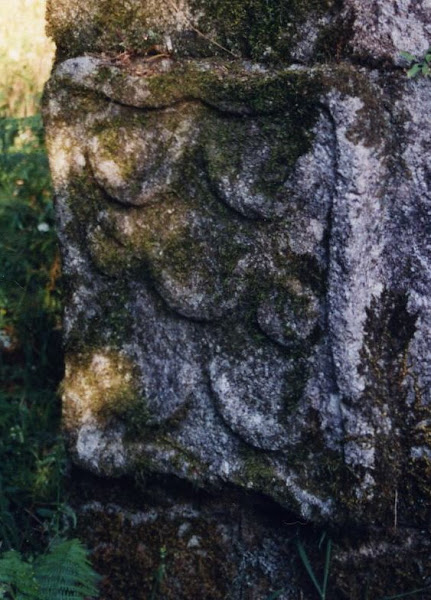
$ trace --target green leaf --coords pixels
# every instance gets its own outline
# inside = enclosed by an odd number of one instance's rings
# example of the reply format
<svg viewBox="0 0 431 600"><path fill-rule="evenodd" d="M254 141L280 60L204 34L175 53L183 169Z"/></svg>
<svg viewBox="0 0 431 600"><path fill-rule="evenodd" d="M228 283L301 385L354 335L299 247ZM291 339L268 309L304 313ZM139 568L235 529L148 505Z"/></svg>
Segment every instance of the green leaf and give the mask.
<svg viewBox="0 0 431 600"><path fill-rule="evenodd" d="M427 64L423 64L422 69L422 73L424 76L428 76L430 74L431 70L429 65Z"/></svg>
<svg viewBox="0 0 431 600"><path fill-rule="evenodd" d="M399 55L410 62L414 62L417 61L417 58L413 55L407 52L403 51L401 51Z"/></svg>
<svg viewBox="0 0 431 600"><path fill-rule="evenodd" d="M421 71L422 66L418 63L415 63L407 72L407 77L409 78L413 78L418 75Z"/></svg>

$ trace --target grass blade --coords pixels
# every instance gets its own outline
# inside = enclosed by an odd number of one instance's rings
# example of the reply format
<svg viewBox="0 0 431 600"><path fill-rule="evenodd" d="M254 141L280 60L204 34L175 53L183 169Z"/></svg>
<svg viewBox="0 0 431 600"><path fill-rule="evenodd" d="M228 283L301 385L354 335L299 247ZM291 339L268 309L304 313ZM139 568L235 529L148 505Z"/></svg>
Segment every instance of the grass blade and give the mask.
<svg viewBox="0 0 431 600"><path fill-rule="evenodd" d="M328 538L326 549L325 563L324 570L324 575L322 591L323 592L322 599L323 600L327 599L326 598L326 594L329 572L331 556L332 544L332 540Z"/></svg>
<svg viewBox="0 0 431 600"><path fill-rule="evenodd" d="M429 586L427 587L421 588L408 592L395 595L391 596L386 596L380 599L381 600L396 600L407 597L412 596L425 591L430 591L431 589Z"/></svg>
<svg viewBox="0 0 431 600"><path fill-rule="evenodd" d="M310 578L319 594L321 600L325 600L322 590L318 582L311 565L308 556L304 547L302 543L298 539L296 543L297 544L298 552L302 562Z"/></svg>

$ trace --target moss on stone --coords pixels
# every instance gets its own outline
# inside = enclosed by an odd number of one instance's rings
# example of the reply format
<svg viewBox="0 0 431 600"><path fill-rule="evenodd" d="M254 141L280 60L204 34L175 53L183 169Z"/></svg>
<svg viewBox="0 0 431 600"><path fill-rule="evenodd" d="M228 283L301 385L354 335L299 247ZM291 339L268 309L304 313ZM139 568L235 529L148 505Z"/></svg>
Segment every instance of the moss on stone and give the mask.
<svg viewBox="0 0 431 600"><path fill-rule="evenodd" d="M346 137L353 143L375 148L383 154L390 154L387 150L392 138L388 122L388 107L382 102L382 91L370 79L368 74L347 63L341 63L335 67L319 69L322 88L328 90L336 90L343 96L348 96L359 99L362 103L356 114L356 120L347 132Z"/></svg>
<svg viewBox="0 0 431 600"><path fill-rule="evenodd" d="M162 595L165 600L187 600L193 598L209 598L216 600L224 599L236 574L234 562L226 560L226 552L233 551L227 545L221 529L217 525L216 519L213 523L193 517L188 519L180 515L176 517L161 513L158 517L135 523L122 512L115 513L106 511L91 510L80 518L80 531L90 548L94 548L93 563L98 572L107 575L101 585L101 591L104 596L117 600L132 597L136 600L147 600L157 589L157 596ZM159 589L155 585L155 576L163 562L165 570ZM161 548L165 549L166 559L161 559ZM190 542L192 538L197 546Z"/></svg>
<svg viewBox="0 0 431 600"><path fill-rule="evenodd" d="M122 272L130 272L139 266L127 247L121 244L113 237L109 237L102 230L98 229L92 233L89 243L89 248L93 261L95 267L102 273L111 277L117 277Z"/></svg>
<svg viewBox="0 0 431 600"><path fill-rule="evenodd" d="M133 421L133 428L138 420L142 422L147 420L146 403L139 389L134 372L135 368L124 356L108 347L89 349L71 356L69 352L66 377L64 387L67 397L77 399L82 413L90 412L92 416L105 421L113 416Z"/></svg>
<svg viewBox="0 0 431 600"><path fill-rule="evenodd" d="M191 0L188 7L180 8L175 3L163 5L135 0L128 2L115 2L111 0L50 0L47 5L48 32L56 41L60 59L89 52L126 50L146 54L155 46L169 50L165 45L166 34L170 36L174 52L180 55L193 57L217 55L228 57L236 54L246 58L290 61L292 48L300 40L301 28L308 19L317 24L321 16L327 14L331 16L340 12L342 5L341 0L238 0Z"/></svg>
<svg viewBox="0 0 431 600"><path fill-rule="evenodd" d="M273 490L276 485L281 483L274 467L269 457L264 453L244 444L241 448L240 457L242 460L242 464L236 476L241 485L253 490L265 493L269 490Z"/></svg>
<svg viewBox="0 0 431 600"><path fill-rule="evenodd" d="M263 0L193 0L192 6L198 11L202 10L205 16L199 20L199 25L208 33L217 32L217 40L230 50L245 57L258 60L264 57L274 60L285 61L290 59L290 53L293 44L297 41L298 29L309 17L316 18L340 6L340 2L336 0L277 0L270 2Z"/></svg>
<svg viewBox="0 0 431 600"><path fill-rule="evenodd" d="M379 299L373 299L367 314L365 342L361 352L360 374L366 377L367 385L362 396L360 406L356 407L358 419L362 419L373 432L372 442L375 456L372 470L373 490L371 497L364 493L364 481L367 471L363 465L345 465L343 478L338 487L338 495L348 518L359 521L372 519L373 523L388 527L394 524L394 510L399 520L410 523L415 519L429 518L429 512L423 513L417 510L419 502L429 502L429 487L420 501L412 470L411 449L415 444L415 420L407 407L406 397L407 391L406 380L408 376L407 357L409 345L414 335L416 316L408 313L406 296L385 290ZM354 442L360 444L367 444L366 436L345 436L344 443ZM387 426L382 428L382 420Z"/></svg>
<svg viewBox="0 0 431 600"><path fill-rule="evenodd" d="M354 13L352 10L348 15L338 16L320 30L314 48L314 59L320 63L340 63L351 57L352 49L351 51L350 42L353 36Z"/></svg>
<svg viewBox="0 0 431 600"><path fill-rule="evenodd" d="M102 65L95 71L93 91L87 90L84 94L77 89L78 112L71 103L66 113L82 115L85 108L84 103L90 103L90 111L94 111L98 101L97 96L106 96L103 84L109 82L111 99L127 103L128 96L131 104L137 101L137 91L141 88L149 91L145 100L141 99L142 108L165 108L181 101L199 101L225 113L239 116L270 115L265 125L265 119L260 123L262 135L273 135L277 125L284 117L284 123L278 127L277 135L283 152L274 149L272 160L275 164L282 154L287 167L310 148L313 138L312 130L321 112L320 102L326 91L336 90L343 95L361 99L363 105L358 111L356 123L347 134L352 142L361 142L368 146L385 148L391 138L388 134L387 110L367 74L346 63L335 64L329 69L323 66L305 70L295 70L283 69L264 72L250 72L241 61L227 62L214 59L206 63L187 61L176 62L168 72L157 72L144 78L134 77L126 68L122 69ZM145 124L148 115L125 108L118 117L112 116L112 123L126 128ZM106 138L109 134L96 124L95 131ZM106 140L111 146L115 146L115 141ZM53 93L55 89L55 82L50 84ZM222 131L216 132L216 136L224 136ZM204 122L205 118L201 110L200 117ZM280 143L286 137L286 144Z"/></svg>
<svg viewBox="0 0 431 600"><path fill-rule="evenodd" d="M89 0L85 2L78 0L48 0L47 7L48 34L57 42L57 58L61 60L67 57L77 56L89 51L114 51L133 50L145 53L151 47L162 40L163 24L157 28L151 9L145 4L137 1L127 2L114 2L110 0ZM166 15L166 8L163 14Z"/></svg>

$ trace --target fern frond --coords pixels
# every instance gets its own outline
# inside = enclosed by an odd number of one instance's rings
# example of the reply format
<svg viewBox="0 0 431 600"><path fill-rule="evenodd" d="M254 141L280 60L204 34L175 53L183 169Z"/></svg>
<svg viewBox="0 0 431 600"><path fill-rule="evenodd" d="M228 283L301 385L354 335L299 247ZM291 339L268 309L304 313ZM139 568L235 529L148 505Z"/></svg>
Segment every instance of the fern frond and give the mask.
<svg viewBox="0 0 431 600"><path fill-rule="evenodd" d="M54 546L49 553L39 558L35 564L35 571L36 579L39 583L40 595L43 600L82 600L89 597L94 598L98 596L97 583L99 577L92 568L87 556L87 552L79 540L74 539L69 541L64 541Z"/></svg>
<svg viewBox="0 0 431 600"><path fill-rule="evenodd" d="M5 598L15 598L18 600L41 600L39 593L39 587L36 581L32 565L24 561L19 553L12 550L4 554L0 560L0 584Z"/></svg>

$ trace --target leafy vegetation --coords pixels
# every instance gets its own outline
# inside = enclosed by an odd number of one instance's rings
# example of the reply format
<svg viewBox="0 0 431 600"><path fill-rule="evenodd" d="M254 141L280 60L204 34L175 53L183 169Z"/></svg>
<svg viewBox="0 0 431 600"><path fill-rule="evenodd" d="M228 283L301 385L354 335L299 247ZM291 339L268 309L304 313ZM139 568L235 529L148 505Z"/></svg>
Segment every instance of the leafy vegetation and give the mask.
<svg viewBox="0 0 431 600"><path fill-rule="evenodd" d="M43 35L44 1L4 0L0 6L0 15L3 23L8 14L19 15L4 31L0 44L0 60L3 75L0 90L0 284L0 552L0 597L9 600L77 600L96 596L96 575L89 565L86 552L78 540L63 541L76 524L75 514L66 502L63 487L63 476L67 466L59 425L60 407L57 390L62 374L60 264L54 225L51 187L41 119L37 111L43 83L48 74L52 58L52 46Z"/></svg>
<svg viewBox="0 0 431 600"><path fill-rule="evenodd" d="M62 500L62 475L66 465L62 442L59 432L59 404L56 392L62 373L60 322L59 261L56 239L53 230L53 212L47 159L43 146L43 132L40 116L21 118L3 117L0 121L0 226L2 233L0 244L0 522L0 535L3 550L12 548L16 550L39 551L51 536L66 528L70 522L70 511Z"/></svg>
<svg viewBox="0 0 431 600"><path fill-rule="evenodd" d="M0 561L0 598L11 600L80 600L98 595L96 586L98 577L92 568L87 557L87 553L78 539L73 540L60 542L47 553L40 556L33 562L25 561L18 552L12 550L6 553Z"/></svg>
<svg viewBox="0 0 431 600"><path fill-rule="evenodd" d="M431 75L431 46L427 51L423 58L421 59L409 53L404 51L400 52L401 57L405 59L409 63L410 67L407 71L407 77L412 78L416 77L421 76L427 77Z"/></svg>

